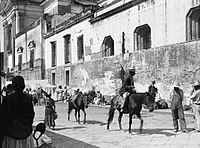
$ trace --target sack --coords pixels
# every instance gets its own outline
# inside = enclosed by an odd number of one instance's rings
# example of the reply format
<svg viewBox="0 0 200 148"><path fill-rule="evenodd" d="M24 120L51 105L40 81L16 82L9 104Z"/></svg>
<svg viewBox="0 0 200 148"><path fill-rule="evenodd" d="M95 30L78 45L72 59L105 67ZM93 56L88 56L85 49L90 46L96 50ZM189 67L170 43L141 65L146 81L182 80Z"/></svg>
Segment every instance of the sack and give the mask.
<svg viewBox="0 0 200 148"><path fill-rule="evenodd" d="M54 120L56 120L58 117L58 115L56 111L54 111L53 116L54 116Z"/></svg>

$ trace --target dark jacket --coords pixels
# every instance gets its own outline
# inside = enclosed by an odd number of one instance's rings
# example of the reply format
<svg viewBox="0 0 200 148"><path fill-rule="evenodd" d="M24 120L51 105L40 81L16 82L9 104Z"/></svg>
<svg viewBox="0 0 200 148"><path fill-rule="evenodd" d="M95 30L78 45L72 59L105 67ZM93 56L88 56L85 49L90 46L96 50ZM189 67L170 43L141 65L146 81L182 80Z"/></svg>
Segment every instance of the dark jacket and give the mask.
<svg viewBox="0 0 200 148"><path fill-rule="evenodd" d="M158 92L158 90L154 85L150 85L148 89L148 92L152 95L154 96L152 97L155 97L157 92Z"/></svg>
<svg viewBox="0 0 200 148"><path fill-rule="evenodd" d="M121 96L126 92L127 92L131 93L132 91L133 86L134 88L134 82L133 77L129 74L127 78L125 80L122 86L119 91L119 93Z"/></svg>
<svg viewBox="0 0 200 148"><path fill-rule="evenodd" d="M3 141L5 134L6 136L6 132L8 125L7 127L8 123L8 117L6 113L5 99L4 98L2 103L0 103L0 148L1 148L1 145Z"/></svg>
<svg viewBox="0 0 200 148"><path fill-rule="evenodd" d="M182 89L178 88L179 89L173 89L170 93L171 108L172 110L181 108L182 106L182 102L184 98L184 94Z"/></svg>
<svg viewBox="0 0 200 148"><path fill-rule="evenodd" d="M34 116L35 115L31 98L25 93L21 92L15 92L6 97L6 109L8 116L8 130L7 135L15 139L24 139L29 136L32 132L32 127Z"/></svg>

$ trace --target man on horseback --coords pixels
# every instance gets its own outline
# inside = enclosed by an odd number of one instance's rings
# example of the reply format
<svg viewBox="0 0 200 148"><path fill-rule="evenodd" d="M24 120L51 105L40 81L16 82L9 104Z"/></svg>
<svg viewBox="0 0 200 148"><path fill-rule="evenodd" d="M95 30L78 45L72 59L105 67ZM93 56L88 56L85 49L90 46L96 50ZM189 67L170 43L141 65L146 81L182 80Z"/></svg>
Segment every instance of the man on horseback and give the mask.
<svg viewBox="0 0 200 148"><path fill-rule="evenodd" d="M135 74L135 69L134 67L130 69L129 70L128 77L125 79L123 84L119 91L119 95L120 95L122 100L121 101L121 112L128 112L127 107L128 109L128 96L134 92L136 92L134 88L134 81L133 77Z"/></svg>

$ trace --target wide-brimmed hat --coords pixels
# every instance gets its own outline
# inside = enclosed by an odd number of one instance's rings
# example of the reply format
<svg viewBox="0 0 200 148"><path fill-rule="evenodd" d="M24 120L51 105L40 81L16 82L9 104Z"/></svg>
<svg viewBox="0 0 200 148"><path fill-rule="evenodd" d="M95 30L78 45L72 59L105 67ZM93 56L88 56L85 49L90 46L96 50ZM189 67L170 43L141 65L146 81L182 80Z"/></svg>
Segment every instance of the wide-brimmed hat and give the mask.
<svg viewBox="0 0 200 148"><path fill-rule="evenodd" d="M135 72L136 70L134 66L131 68L129 68L129 72Z"/></svg>
<svg viewBox="0 0 200 148"><path fill-rule="evenodd" d="M200 81L198 80L196 80L193 85L194 87L199 86L200 86Z"/></svg>
<svg viewBox="0 0 200 148"><path fill-rule="evenodd" d="M180 87L180 83L177 81L175 81L173 85L175 87Z"/></svg>

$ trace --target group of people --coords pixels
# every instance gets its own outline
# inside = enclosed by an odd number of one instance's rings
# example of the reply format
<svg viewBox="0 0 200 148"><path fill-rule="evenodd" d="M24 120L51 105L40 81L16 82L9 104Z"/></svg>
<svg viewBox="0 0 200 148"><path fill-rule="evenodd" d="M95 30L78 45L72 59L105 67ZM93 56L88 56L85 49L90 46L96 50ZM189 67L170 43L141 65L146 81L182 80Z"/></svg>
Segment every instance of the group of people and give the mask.
<svg viewBox="0 0 200 148"><path fill-rule="evenodd" d="M32 100L29 94L24 92L25 84L23 76L17 76L12 79L12 84L7 85L7 88L2 90L1 94L0 115L1 120L0 125L0 148L11 148L20 147L33 148L32 128L33 120L35 115ZM170 92L170 96L171 108L174 130L174 132L178 132L179 128L178 123L178 119L180 123L180 128L182 132L188 133L186 125L186 121L184 115L183 107L182 103L184 98L184 93L180 86L179 82L176 82L173 86L173 88ZM135 74L135 68L129 69L129 75L124 81L123 85L119 91L119 95L120 95L122 99L121 104L121 112L127 112L128 96L133 93L136 93L134 85L134 81L133 77ZM55 101L52 99L51 95L43 91L43 93L41 93L45 99L45 116L44 123L50 128L55 128L56 111ZM200 80L194 83L190 98L192 101L193 109L195 120L195 130L200 132ZM90 96L93 97L93 103L97 103L102 96L101 96L99 91L96 92L94 86L90 92ZM155 81L154 79L148 89L148 92L152 94L151 92L157 92L152 95L156 95L158 90L155 86ZM59 89L56 91L63 96L67 95L67 89L65 86L65 90L62 90L62 86L59 86ZM79 89L74 93L78 95L80 93ZM71 101L74 102L76 97ZM62 94L65 93L65 95Z"/></svg>
<svg viewBox="0 0 200 148"><path fill-rule="evenodd" d="M32 98L30 94L30 90L28 93L25 87L25 81L23 77L21 76L17 76L12 79L12 84L9 84L5 87L3 89L0 93L1 100L0 105L0 148L35 148L34 144L35 140L33 138L33 123L35 114L34 109L34 104ZM49 94L42 89L41 90L41 97L44 98L45 106L45 110L44 125L50 128L50 129L54 129L55 125L55 120L57 117L55 102L51 97L51 94Z"/></svg>
<svg viewBox="0 0 200 148"><path fill-rule="evenodd" d="M169 100L171 104L171 108L172 118L173 122L174 132L178 132L179 128L178 124L178 120L180 124L180 128L182 132L186 133L190 132L187 130L186 121L184 116L183 103L184 97L184 93L182 89L181 90L180 85L178 81L175 81L175 82L171 91L170 92ZM135 74L135 69L134 67L130 69L128 75L124 81L121 88L120 87L119 93L118 91L121 101L120 99L121 112L125 112L124 113L128 112L128 96L133 93L137 93L136 92L134 85L134 80L133 78ZM193 89L191 93L190 98L192 102L192 106L194 114L195 122L195 124L194 129L198 132L200 132L200 81L196 81L193 86ZM155 98L158 91L158 90L155 86L155 80L152 80L152 82L150 86L148 87L148 91L151 95L152 93L150 92L156 92L153 94Z"/></svg>
<svg viewBox="0 0 200 148"><path fill-rule="evenodd" d="M180 124L180 129L184 132L188 133L188 131L186 125L186 121L184 116L183 105L182 103L184 99L184 93L182 89L180 87L180 83L176 81L173 87L173 88L170 93L170 97L172 116L173 120L174 132L178 132L179 128L178 123L178 119ZM195 124L193 129L197 131L198 132L200 132L200 81L198 80L193 84L193 88L190 95L190 99L192 103L192 109L194 114Z"/></svg>
<svg viewBox="0 0 200 148"><path fill-rule="evenodd" d="M25 148L34 148L34 146L32 134L32 127L33 121L35 114L32 101L28 94L23 92L23 91L25 87L25 83L23 77L19 76L17 76L13 78L12 83L12 84L6 87L8 88L9 86L13 90L9 92L5 95L7 96L2 96L2 101L0 105L0 116L1 120L0 124L0 147L3 148L20 148L18 147Z"/></svg>
<svg viewBox="0 0 200 148"><path fill-rule="evenodd" d="M65 85L63 90L63 88L60 84L57 89L55 91L55 96L57 101L63 101L68 99L69 97L68 87L66 86Z"/></svg>

